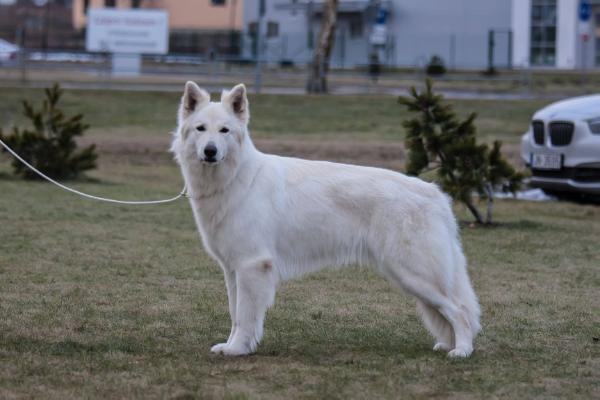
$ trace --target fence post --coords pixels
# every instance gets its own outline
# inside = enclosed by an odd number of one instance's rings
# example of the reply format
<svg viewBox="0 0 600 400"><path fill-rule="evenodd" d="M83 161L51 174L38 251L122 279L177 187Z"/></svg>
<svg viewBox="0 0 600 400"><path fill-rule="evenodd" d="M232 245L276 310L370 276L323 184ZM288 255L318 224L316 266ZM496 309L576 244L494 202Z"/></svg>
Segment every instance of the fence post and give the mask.
<svg viewBox="0 0 600 400"><path fill-rule="evenodd" d="M344 68L345 60L346 41L345 38L345 29L342 29L338 32L341 34L339 43L340 47L340 68L342 69Z"/></svg>
<svg viewBox="0 0 600 400"><path fill-rule="evenodd" d="M508 34L508 67L511 71L513 68L513 31L509 29Z"/></svg>
<svg viewBox="0 0 600 400"><path fill-rule="evenodd" d="M450 60L450 68L453 70L457 69L456 68L455 58L456 54L456 36L455 34L451 34L450 39L450 52L449 56Z"/></svg>
<svg viewBox="0 0 600 400"><path fill-rule="evenodd" d="M16 37L19 47L18 58L21 80L22 84L27 84L27 68L26 64L27 58L26 48L25 46L26 42L25 38L26 34L26 28L24 27L17 28Z"/></svg>
<svg viewBox="0 0 600 400"><path fill-rule="evenodd" d="M489 30L488 35L488 71L491 72L494 70L494 45L495 47L494 38L494 32L493 30Z"/></svg>

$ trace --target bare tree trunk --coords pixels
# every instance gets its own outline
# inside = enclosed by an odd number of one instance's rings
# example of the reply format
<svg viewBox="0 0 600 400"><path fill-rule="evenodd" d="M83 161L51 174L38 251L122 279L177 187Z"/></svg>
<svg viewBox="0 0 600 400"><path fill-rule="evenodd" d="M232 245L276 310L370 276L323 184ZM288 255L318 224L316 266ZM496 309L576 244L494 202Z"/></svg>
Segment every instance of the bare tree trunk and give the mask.
<svg viewBox="0 0 600 400"><path fill-rule="evenodd" d="M487 185L486 183L487 200L487 204L486 219L485 223L490 225L493 221L492 220L492 215L494 202L493 195L493 190L492 185L488 183Z"/></svg>
<svg viewBox="0 0 600 400"><path fill-rule="evenodd" d="M465 201L465 204L475 219L478 224L484 224L484 221L479 211L475 205L473 204L472 199L467 200L469 201Z"/></svg>
<svg viewBox="0 0 600 400"><path fill-rule="evenodd" d="M313 61L309 71L309 76L306 89L308 93L325 93L328 91L327 84L327 74L329 67L329 59L332 47L334 42L335 28L337 20L337 16L338 0L327 0L324 6L323 19L318 42L314 50Z"/></svg>

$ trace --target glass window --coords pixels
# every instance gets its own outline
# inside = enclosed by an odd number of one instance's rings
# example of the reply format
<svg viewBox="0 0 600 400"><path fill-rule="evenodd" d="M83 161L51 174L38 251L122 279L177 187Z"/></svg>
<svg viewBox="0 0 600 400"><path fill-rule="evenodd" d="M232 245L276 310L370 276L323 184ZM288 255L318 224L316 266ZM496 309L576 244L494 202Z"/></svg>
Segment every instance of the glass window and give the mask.
<svg viewBox="0 0 600 400"><path fill-rule="evenodd" d="M350 37L353 38L359 38L363 36L363 23L362 16L360 15L355 15L357 16L352 16L349 21L349 25Z"/></svg>
<svg viewBox="0 0 600 400"><path fill-rule="evenodd" d="M530 59L531 65L538 66L555 66L556 32L556 0L532 0L530 51Z"/></svg>
<svg viewBox="0 0 600 400"><path fill-rule="evenodd" d="M258 31L258 23L256 22L250 22L248 25L248 31L249 35L256 35Z"/></svg>
<svg viewBox="0 0 600 400"><path fill-rule="evenodd" d="M277 22L273 22L269 21L267 25L267 37L271 38L273 37L277 37L279 34L279 25Z"/></svg>
<svg viewBox="0 0 600 400"><path fill-rule="evenodd" d="M225 0L211 0L212 5L215 6L224 6L226 2Z"/></svg>

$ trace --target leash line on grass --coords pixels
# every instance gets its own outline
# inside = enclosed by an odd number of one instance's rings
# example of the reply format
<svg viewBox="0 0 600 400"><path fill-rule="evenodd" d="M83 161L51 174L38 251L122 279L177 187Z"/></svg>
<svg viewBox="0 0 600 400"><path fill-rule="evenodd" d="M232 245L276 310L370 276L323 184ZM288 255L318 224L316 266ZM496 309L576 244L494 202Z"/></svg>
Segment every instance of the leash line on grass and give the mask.
<svg viewBox="0 0 600 400"><path fill-rule="evenodd" d="M67 191L89 199L106 202L129 205L147 205L169 203L177 200L182 197L187 197L186 193L187 189L186 185L184 185L180 193L176 196L171 198L159 200L139 201L126 201L107 198L91 195L66 186L45 175L34 167L20 156L5 143L0 139L0 144L11 154L18 160L41 177L61 188Z"/></svg>

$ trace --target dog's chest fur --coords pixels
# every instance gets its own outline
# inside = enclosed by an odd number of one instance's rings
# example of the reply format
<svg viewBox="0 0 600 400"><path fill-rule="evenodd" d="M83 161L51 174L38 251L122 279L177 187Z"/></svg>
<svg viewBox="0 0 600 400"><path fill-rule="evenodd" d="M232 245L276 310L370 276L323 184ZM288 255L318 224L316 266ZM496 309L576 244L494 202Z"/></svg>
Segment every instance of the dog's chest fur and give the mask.
<svg viewBox="0 0 600 400"><path fill-rule="evenodd" d="M200 196L191 199L191 203L197 225L204 245L208 252L224 266L232 266L240 262L246 254L252 253L257 238L247 232L261 232L261 214L252 198L256 195L256 188L252 187L252 183L256 178L250 172L254 169L248 166L248 169L235 178L227 187L214 190L212 195L204 197ZM220 182L213 182L217 187Z"/></svg>

